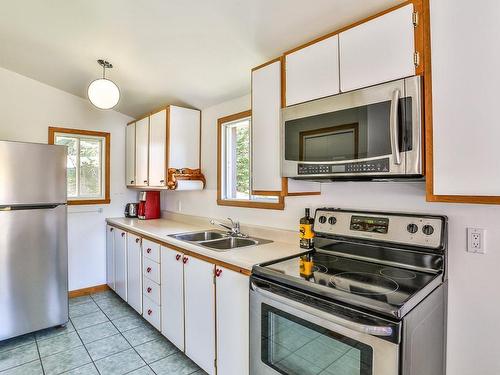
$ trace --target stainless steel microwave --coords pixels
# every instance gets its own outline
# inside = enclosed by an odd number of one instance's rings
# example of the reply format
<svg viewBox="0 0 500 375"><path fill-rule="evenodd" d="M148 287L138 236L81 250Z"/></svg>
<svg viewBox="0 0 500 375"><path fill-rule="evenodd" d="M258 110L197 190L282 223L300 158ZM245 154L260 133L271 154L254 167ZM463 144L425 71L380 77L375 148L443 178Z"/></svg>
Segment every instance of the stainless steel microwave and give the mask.
<svg viewBox="0 0 500 375"><path fill-rule="evenodd" d="M415 76L292 106L283 109L281 116L281 173L283 177L318 180L319 179L360 179L418 177L422 177L422 123L421 80L419 76Z"/></svg>

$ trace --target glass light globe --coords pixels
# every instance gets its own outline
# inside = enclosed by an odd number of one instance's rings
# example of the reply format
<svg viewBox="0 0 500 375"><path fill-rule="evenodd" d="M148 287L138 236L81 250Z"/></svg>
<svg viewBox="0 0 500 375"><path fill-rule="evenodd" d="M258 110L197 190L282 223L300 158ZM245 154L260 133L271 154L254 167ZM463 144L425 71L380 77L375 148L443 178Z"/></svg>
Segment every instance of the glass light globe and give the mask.
<svg viewBox="0 0 500 375"><path fill-rule="evenodd" d="M104 78L103 78L92 81L88 88L88 97L91 103L95 106L100 109L110 109L114 107L118 102L120 97L120 93L117 85L113 82Z"/></svg>

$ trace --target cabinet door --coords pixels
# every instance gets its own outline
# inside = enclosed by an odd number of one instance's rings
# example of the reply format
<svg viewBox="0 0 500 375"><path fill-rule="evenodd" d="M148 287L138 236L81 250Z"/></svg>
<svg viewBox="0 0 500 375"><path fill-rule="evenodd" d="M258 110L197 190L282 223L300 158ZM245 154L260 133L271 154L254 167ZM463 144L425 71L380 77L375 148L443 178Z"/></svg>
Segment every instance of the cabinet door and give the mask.
<svg viewBox="0 0 500 375"><path fill-rule="evenodd" d="M196 110L173 106L169 106L169 125L168 168L174 168L178 169L185 168L196 169L200 168L200 131L201 127L200 120L200 111Z"/></svg>
<svg viewBox="0 0 500 375"><path fill-rule="evenodd" d="M231 375L235 374L244 375L249 375L249 277L222 267L216 266L216 314L217 320L216 324L217 328L217 375Z"/></svg>
<svg viewBox="0 0 500 375"><path fill-rule="evenodd" d="M126 185L136 185L135 170L135 131L136 127L135 123L127 125L126 130L126 180Z"/></svg>
<svg viewBox="0 0 500 375"><path fill-rule="evenodd" d="M185 314L185 353L197 364L210 375L215 374L215 316L214 265L210 263L192 257L184 256L185 261L184 268Z"/></svg>
<svg viewBox="0 0 500 375"><path fill-rule="evenodd" d="M149 145L149 117L136 122L136 148L135 146L136 154L136 185L141 186L148 186L148 167L149 151L148 153Z"/></svg>
<svg viewBox="0 0 500 375"><path fill-rule="evenodd" d="M114 234L115 265L115 291L123 300L127 301L127 233L124 231L116 228L113 232Z"/></svg>
<svg viewBox="0 0 500 375"><path fill-rule="evenodd" d="M280 121L281 99L281 61L277 61L252 72L252 122L251 126L252 132L252 191L281 191L282 187L280 172Z"/></svg>
<svg viewBox="0 0 500 375"><path fill-rule="evenodd" d="M162 319L161 317L162 334L167 338L182 351L184 351L184 282L183 259L183 254L162 246L161 249L161 293Z"/></svg>
<svg viewBox="0 0 500 375"><path fill-rule="evenodd" d="M129 233L127 236L127 301L129 305L135 309L138 313L142 314L142 259L141 238Z"/></svg>
<svg viewBox="0 0 500 375"><path fill-rule="evenodd" d="M114 271L115 265L114 267L115 262L114 257L114 232L116 229L106 224L106 277L107 285L113 290L115 290L115 280Z"/></svg>
<svg viewBox="0 0 500 375"><path fill-rule="evenodd" d="M414 75L415 74L414 55L415 50L414 43L413 4L410 4L340 33L340 79L342 91L347 91L376 84Z"/></svg>
<svg viewBox="0 0 500 375"><path fill-rule="evenodd" d="M167 122L166 109L165 109L150 116L150 122L149 126L150 128L149 151L149 186L166 186L166 154L167 132Z"/></svg>
<svg viewBox="0 0 500 375"><path fill-rule="evenodd" d="M331 37L291 53L285 56L286 66L286 104L287 106L339 93L339 79L338 34Z"/></svg>

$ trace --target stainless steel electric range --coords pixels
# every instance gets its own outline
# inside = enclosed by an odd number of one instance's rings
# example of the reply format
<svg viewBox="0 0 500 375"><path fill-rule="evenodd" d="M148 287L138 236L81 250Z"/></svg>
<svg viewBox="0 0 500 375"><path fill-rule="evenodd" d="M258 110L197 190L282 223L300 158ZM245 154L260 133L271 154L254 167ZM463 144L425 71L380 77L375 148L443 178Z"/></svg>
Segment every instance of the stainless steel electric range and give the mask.
<svg viewBox="0 0 500 375"><path fill-rule="evenodd" d="M446 267L447 219L443 216L417 215L396 213L364 212L325 208L316 210L314 226L316 234L315 249L307 254L313 263L312 272L305 274L300 271L300 257L292 257L258 265L253 268L250 296L251 315L250 328L251 374L260 375L282 374L311 375L444 375L445 368L447 284Z"/></svg>

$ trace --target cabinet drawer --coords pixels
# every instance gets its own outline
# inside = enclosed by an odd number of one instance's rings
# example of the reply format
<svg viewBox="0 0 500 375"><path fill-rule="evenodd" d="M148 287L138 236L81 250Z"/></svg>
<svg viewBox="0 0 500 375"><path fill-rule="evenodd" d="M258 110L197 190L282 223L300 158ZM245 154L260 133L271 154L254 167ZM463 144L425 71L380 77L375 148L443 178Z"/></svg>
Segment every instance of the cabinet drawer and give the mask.
<svg viewBox="0 0 500 375"><path fill-rule="evenodd" d="M150 299L146 296L144 296L143 301L143 317L156 328L156 329L161 330L160 319L161 313L160 306L156 304Z"/></svg>
<svg viewBox="0 0 500 375"><path fill-rule="evenodd" d="M143 294L148 297L154 302L158 305L160 305L160 285L151 280L146 277L145 276L143 283Z"/></svg>
<svg viewBox="0 0 500 375"><path fill-rule="evenodd" d="M160 267L159 263L157 263L148 258L144 258L143 261L143 273L146 277L155 282L160 285Z"/></svg>
<svg viewBox="0 0 500 375"><path fill-rule="evenodd" d="M158 263L160 263L160 245L154 242L144 239L142 243L143 247L143 253L145 257L149 258Z"/></svg>

